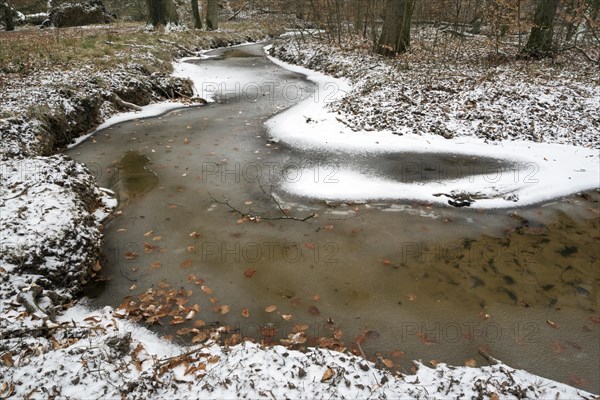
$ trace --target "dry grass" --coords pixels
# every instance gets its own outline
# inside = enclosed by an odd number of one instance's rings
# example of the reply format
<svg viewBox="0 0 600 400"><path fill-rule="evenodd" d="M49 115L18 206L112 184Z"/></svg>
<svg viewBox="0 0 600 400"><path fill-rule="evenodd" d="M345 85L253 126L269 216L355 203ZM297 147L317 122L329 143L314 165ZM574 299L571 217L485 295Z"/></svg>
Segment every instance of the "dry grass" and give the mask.
<svg viewBox="0 0 600 400"><path fill-rule="evenodd" d="M170 62L178 49L174 46L159 42L159 39L175 42L189 49L198 49L226 45L239 39L241 34L256 39L269 34L276 34L283 31L283 24L267 24L259 22L238 21L224 24L218 32L192 31L166 33L162 30L151 32L145 32L139 23L118 23L107 25L54 29L44 29L30 28L9 32L0 32L0 73L31 74L42 69L55 69L64 70L76 68L82 65L90 65L100 69L106 69L118 64L130 62L143 63L149 72L168 72L171 66ZM165 62L156 64L157 59Z"/></svg>

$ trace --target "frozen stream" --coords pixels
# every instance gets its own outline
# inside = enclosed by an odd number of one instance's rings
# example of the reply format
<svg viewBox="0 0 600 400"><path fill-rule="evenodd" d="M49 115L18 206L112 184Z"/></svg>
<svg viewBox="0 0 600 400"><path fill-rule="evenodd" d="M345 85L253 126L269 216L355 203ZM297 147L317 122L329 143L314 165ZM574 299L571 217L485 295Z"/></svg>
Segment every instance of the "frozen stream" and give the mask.
<svg viewBox="0 0 600 400"><path fill-rule="evenodd" d="M461 177L514 170L515 166L495 159L439 154L394 153L375 157L301 150L270 140L264 126L265 120L312 94L313 85L302 76L277 67L265 57L259 44L208 53L216 57L196 62L218 86L225 79L225 93L210 87L216 102L201 107L175 111L160 117L121 123L96 134L66 154L92 167L102 185L119 193L120 212L105 225L106 244L103 277L108 280L89 289L95 305L119 306L126 296L136 296L150 288L190 289L189 304L199 304L201 310L194 318L233 326L242 335L270 341L263 327L275 327L273 340L287 336L295 324L309 324L308 337L331 337L332 320L349 349L356 350L355 339L362 334L362 348L370 359L380 353L408 371L411 359L436 360L461 365L472 358L478 366L487 363L477 350L482 349L511 366L599 393L598 369L600 325L597 317L600 303L600 222L597 191L520 209L485 211L404 201L345 204L289 195L280 188L310 171L312 180L336 185L336 172L342 168L404 182L434 180L443 175ZM192 326L193 321L171 326L168 317L155 330L179 341L190 341L190 336L179 337L175 331ZM265 217L259 224L243 218L213 200L225 201L242 212ZM282 220L278 204L299 220L316 213L307 221ZM277 306L277 311L265 312L268 306Z"/></svg>

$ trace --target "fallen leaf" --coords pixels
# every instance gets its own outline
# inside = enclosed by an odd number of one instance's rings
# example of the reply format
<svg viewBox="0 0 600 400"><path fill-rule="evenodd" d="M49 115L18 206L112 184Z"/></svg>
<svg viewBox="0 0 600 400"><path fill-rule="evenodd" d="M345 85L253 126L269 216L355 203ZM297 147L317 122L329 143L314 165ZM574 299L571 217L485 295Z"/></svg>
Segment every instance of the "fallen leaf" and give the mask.
<svg viewBox="0 0 600 400"><path fill-rule="evenodd" d="M313 306L310 306L308 310L309 314L313 315L314 316L318 316L320 315L320 311L317 307Z"/></svg>
<svg viewBox="0 0 600 400"><path fill-rule="evenodd" d="M1 358L2 361L6 367L13 367L14 365L14 361L12 357L12 353L10 352L6 352Z"/></svg>
<svg viewBox="0 0 600 400"><path fill-rule="evenodd" d="M189 234L190 239L191 238L198 238L202 236L202 235L198 233L195 231L194 231Z"/></svg>
<svg viewBox="0 0 600 400"><path fill-rule="evenodd" d="M390 368L390 369L394 367L394 365L393 361L392 361L388 359L382 359L383 364L388 368Z"/></svg>
<svg viewBox="0 0 600 400"><path fill-rule="evenodd" d="M249 310L247 308L243 308L243 309L241 313L241 314L243 317L248 318L250 315Z"/></svg>
<svg viewBox="0 0 600 400"><path fill-rule="evenodd" d="M282 314L281 316L284 320L289 321L294 317L290 314Z"/></svg>
<svg viewBox="0 0 600 400"><path fill-rule="evenodd" d="M145 233L144 234L145 237L148 237L152 235L153 234L153 230L151 230Z"/></svg>
<svg viewBox="0 0 600 400"><path fill-rule="evenodd" d="M406 355L405 354L403 351L395 350L393 351L392 352L392 357L397 358L402 358Z"/></svg>
<svg viewBox="0 0 600 400"><path fill-rule="evenodd" d="M265 312L270 313L271 313L277 310L277 306L273 305L271 305L265 308Z"/></svg>
<svg viewBox="0 0 600 400"><path fill-rule="evenodd" d="M203 341L207 339L207 333L202 331L192 338L192 343L198 343Z"/></svg>
<svg viewBox="0 0 600 400"><path fill-rule="evenodd" d="M464 364L465 366L474 368L478 365L477 364L475 360L471 358L471 359L466 360Z"/></svg>
<svg viewBox="0 0 600 400"><path fill-rule="evenodd" d="M558 340L554 340L552 344L552 351L555 353L560 353L564 352L565 348L565 346L561 344Z"/></svg>
<svg viewBox="0 0 600 400"><path fill-rule="evenodd" d="M314 250L316 246L315 243L310 242L306 242L308 243L305 243L305 247L310 250Z"/></svg>
<svg viewBox="0 0 600 400"><path fill-rule="evenodd" d="M159 241L163 238L160 236L156 236L151 240L155 241Z"/></svg>
<svg viewBox="0 0 600 400"><path fill-rule="evenodd" d="M245 276L249 278L255 275L257 271L252 268L248 268L244 273Z"/></svg>
<svg viewBox="0 0 600 400"><path fill-rule="evenodd" d="M206 325L204 321L202 320L196 320L193 325L195 327L193 328L198 328L202 327Z"/></svg>
<svg viewBox="0 0 600 400"><path fill-rule="evenodd" d="M124 258L127 260L132 260L137 258L138 256L137 252L129 251L124 254Z"/></svg>
<svg viewBox="0 0 600 400"><path fill-rule="evenodd" d="M188 334L192 331L191 330L190 328L183 328L178 330L177 329L176 333L181 336L189 335Z"/></svg>
<svg viewBox="0 0 600 400"><path fill-rule="evenodd" d="M161 263L159 262L155 262L153 263L152 263L150 267L152 268L150 269L157 269L161 268Z"/></svg>
<svg viewBox="0 0 600 400"><path fill-rule="evenodd" d="M212 289L206 286L201 286L201 290L206 293L210 295L213 292Z"/></svg>
<svg viewBox="0 0 600 400"><path fill-rule="evenodd" d="M221 305L219 309L220 309L220 313L223 315L228 313L230 310L230 306L228 305Z"/></svg>
<svg viewBox="0 0 600 400"><path fill-rule="evenodd" d="M437 367L437 366L440 362L439 360L435 359L431 360L429 362L433 367Z"/></svg>
<svg viewBox="0 0 600 400"><path fill-rule="evenodd" d="M324 382L330 379L334 376L334 372L331 368L327 368L327 369L323 375L321 381L322 382Z"/></svg>
<svg viewBox="0 0 600 400"><path fill-rule="evenodd" d="M188 268L192 266L192 260L186 259L188 260L185 260L180 264L181 268Z"/></svg>

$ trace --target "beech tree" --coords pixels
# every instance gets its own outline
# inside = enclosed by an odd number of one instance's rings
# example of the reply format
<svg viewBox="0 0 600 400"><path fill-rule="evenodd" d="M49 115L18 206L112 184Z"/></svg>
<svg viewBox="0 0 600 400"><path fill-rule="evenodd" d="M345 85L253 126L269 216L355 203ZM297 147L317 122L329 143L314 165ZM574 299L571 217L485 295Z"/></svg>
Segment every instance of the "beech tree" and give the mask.
<svg viewBox="0 0 600 400"><path fill-rule="evenodd" d="M387 56L393 56L407 51L410 45L410 32L412 16L415 4L415 0L387 0L385 8L385 17L381 36L377 48L377 53Z"/></svg>
<svg viewBox="0 0 600 400"><path fill-rule="evenodd" d="M147 0L147 3L149 15L149 20L148 22L155 26L163 25L167 25L169 23L179 23L177 12L175 5L172 0Z"/></svg>
<svg viewBox="0 0 600 400"><path fill-rule="evenodd" d="M13 12L12 8L8 2L4 1L5 2L0 2L0 11L3 11L4 15L5 31L13 31L14 29Z"/></svg>
<svg viewBox="0 0 600 400"><path fill-rule="evenodd" d="M524 54L531 57L540 58L546 57L552 55L553 51L552 42L554 31L554 20L560 0L537 0L536 10L534 18L534 25L532 29L527 43L523 51Z"/></svg>
<svg viewBox="0 0 600 400"><path fill-rule="evenodd" d="M206 25L208 30L214 30L218 29L218 21L219 17L218 2L217 0L208 0L207 5L207 14Z"/></svg>
<svg viewBox="0 0 600 400"><path fill-rule="evenodd" d="M202 20L200 16L198 0L191 0L192 12L192 14L194 22L194 26L197 30L202 28Z"/></svg>

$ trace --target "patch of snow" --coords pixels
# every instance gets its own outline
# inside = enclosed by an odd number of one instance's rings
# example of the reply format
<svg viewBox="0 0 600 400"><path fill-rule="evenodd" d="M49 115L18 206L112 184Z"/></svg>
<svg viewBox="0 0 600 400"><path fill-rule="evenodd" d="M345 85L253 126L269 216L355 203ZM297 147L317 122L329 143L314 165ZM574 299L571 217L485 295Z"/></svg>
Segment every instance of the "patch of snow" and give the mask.
<svg viewBox="0 0 600 400"><path fill-rule="evenodd" d="M306 151L317 149L341 152L351 157L355 154L387 154L392 153L451 154L490 158L506 161L516 167L483 175L473 175L458 179L445 175L433 182L402 183L383 176L374 176L343 169L337 172L334 181L315 181L309 171L300 174L301 178L292 182L285 182L282 189L297 195L329 200L349 201L387 199L412 199L444 204L448 201L445 196L434 196L443 193L454 193L465 192L479 197L471 206L481 208L506 208L531 204L580 191L600 187L600 151L593 149L559 144L530 142L522 140L494 142L471 136L457 136L448 140L439 135L406 133L399 135L390 130L366 131L355 131L340 121L340 115L328 107L341 101L354 89L346 79L340 79L296 65L292 65L269 56L273 62L291 71L303 74L317 85L320 96L310 98L268 120L266 124L270 134L274 138ZM269 51L271 47L267 46L264 51Z"/></svg>

